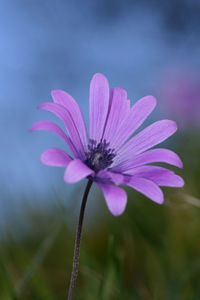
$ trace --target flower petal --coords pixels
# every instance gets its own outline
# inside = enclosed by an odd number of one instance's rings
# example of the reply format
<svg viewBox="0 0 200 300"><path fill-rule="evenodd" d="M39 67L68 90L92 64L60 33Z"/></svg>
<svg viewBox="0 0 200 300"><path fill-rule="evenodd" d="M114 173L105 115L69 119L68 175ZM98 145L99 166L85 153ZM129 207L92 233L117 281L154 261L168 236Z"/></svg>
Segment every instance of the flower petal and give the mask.
<svg viewBox="0 0 200 300"><path fill-rule="evenodd" d="M133 176L127 181L126 185L131 187L137 191L143 194L155 202L159 204L162 204L164 200L164 198L162 190L153 182L145 178L135 177L137 176Z"/></svg>
<svg viewBox="0 0 200 300"><path fill-rule="evenodd" d="M110 171L104 170L102 170L98 172L97 177L97 181L98 183L100 179L100 182L112 183L118 185L123 184L124 180L124 176L122 174L116 173Z"/></svg>
<svg viewBox="0 0 200 300"><path fill-rule="evenodd" d="M101 188L103 192L108 208L110 211L114 216L118 216L122 214L124 212L127 202L127 196L126 192L122 189L116 186L107 184L98 183L98 184Z"/></svg>
<svg viewBox="0 0 200 300"><path fill-rule="evenodd" d="M87 167L81 160L77 159L76 159L69 163L69 164L65 171L64 177L64 181L68 183L73 183L77 182L94 173L94 171Z"/></svg>
<svg viewBox="0 0 200 300"><path fill-rule="evenodd" d="M111 95L110 100L110 107L108 116L107 121L105 127L103 138L107 140L112 146L112 141L113 135L121 124L120 120L124 119L128 111L128 109L127 92L123 89L118 87L116 87L111 90L110 95Z"/></svg>
<svg viewBox="0 0 200 300"><path fill-rule="evenodd" d="M73 155L77 156L77 153L74 147L74 146L71 141L60 127L54 123L49 121L38 121L31 126L30 131L45 130L53 132L57 134L62 137L69 147Z"/></svg>
<svg viewBox="0 0 200 300"><path fill-rule="evenodd" d="M112 169L116 172L120 172L120 173L139 166L151 163L155 163L159 162L166 163L173 165L177 167L182 168L183 166L182 162L178 155L174 152L168 149L160 148L158 149L153 149L142 153L134 157L130 160L122 162L121 164Z"/></svg>
<svg viewBox="0 0 200 300"><path fill-rule="evenodd" d="M156 104L156 99L152 96L146 96L141 99L134 104L126 118L122 121L121 125L118 130L115 129L114 128L115 132L112 139L112 147L117 151L120 147L133 133L145 120L153 110L155 108Z"/></svg>
<svg viewBox="0 0 200 300"><path fill-rule="evenodd" d="M65 107L69 112L77 128L83 145L84 145L85 151L88 144L88 140L87 136L85 123L80 109L79 106L72 96L66 92L62 90L53 90L51 93L53 99L55 103L59 104Z"/></svg>
<svg viewBox="0 0 200 300"><path fill-rule="evenodd" d="M41 162L46 165L50 166L67 167L72 160L72 158L66 153L62 150L57 148L50 148L48 149L42 153L41 158Z"/></svg>
<svg viewBox="0 0 200 300"><path fill-rule="evenodd" d="M99 142L102 137L107 116L109 104L109 85L107 80L105 76L99 73L94 75L91 81L90 88L90 135L89 133L90 139L93 139Z"/></svg>
<svg viewBox="0 0 200 300"><path fill-rule="evenodd" d="M78 130L75 125L73 120L70 114L66 108L56 103L43 103L37 108L40 109L46 110L53 113L60 118L66 127L67 130L69 134L71 140L75 147L78 154L81 159L84 159L85 157L83 144L82 144Z"/></svg>
<svg viewBox="0 0 200 300"><path fill-rule="evenodd" d="M148 179L154 182L158 185L162 186L179 187L183 187L184 183L183 179L172 171L168 169L162 167L156 166L143 166L127 171L127 174L129 174L140 177Z"/></svg>
<svg viewBox="0 0 200 300"><path fill-rule="evenodd" d="M118 157L115 161L115 165L116 165L124 161L129 160L135 155L143 152L167 139L167 138L173 134L174 134L177 129L177 126L175 122L170 120L162 120L154 123L149 126L140 132L124 145L122 147L120 150L120 153Z"/></svg>

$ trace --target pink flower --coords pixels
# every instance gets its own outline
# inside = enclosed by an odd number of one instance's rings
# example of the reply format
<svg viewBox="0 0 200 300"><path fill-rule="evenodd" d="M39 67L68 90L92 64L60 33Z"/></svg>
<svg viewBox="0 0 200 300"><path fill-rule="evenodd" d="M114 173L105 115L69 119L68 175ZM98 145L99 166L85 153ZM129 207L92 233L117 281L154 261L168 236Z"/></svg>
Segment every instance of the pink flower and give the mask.
<svg viewBox="0 0 200 300"><path fill-rule="evenodd" d="M183 179L172 171L162 167L150 165L148 164L160 162L167 163L182 168L182 163L177 154L170 150L161 148L150 149L174 134L177 129L176 123L169 120L161 120L154 123L143 130L130 139L130 137L136 129L140 126L153 110L156 105L155 97L147 96L141 99L130 108L130 102L127 98L127 93L124 89L117 87L109 90L109 85L105 76L101 74L95 74L90 85L90 118L89 139L83 117L79 107L75 100L67 93L61 90L56 90L52 91L52 96L54 103L45 103L40 105L38 109L43 109L53 113L61 119L65 126L68 135L59 127L55 123L47 121L39 121L31 126L31 131L42 130L48 130L58 134L61 138L65 140L71 151L71 156L62 150L55 148L51 148L42 153L41 157L41 161L44 165L65 167L64 180L68 183L74 183L86 178L92 180L98 184L102 190L108 207L111 213L116 216L122 214L126 208L127 198L126 192L119 185L129 186L138 191L157 203L162 204L164 200L163 193L159 186L182 187L184 183Z"/></svg>
<svg viewBox="0 0 200 300"><path fill-rule="evenodd" d="M176 119L180 127L185 130L194 130L195 128L199 128L200 124L200 81L197 75L189 70L171 70L164 76L163 76L160 87L159 92L161 99L163 99L163 110L171 117Z"/></svg>

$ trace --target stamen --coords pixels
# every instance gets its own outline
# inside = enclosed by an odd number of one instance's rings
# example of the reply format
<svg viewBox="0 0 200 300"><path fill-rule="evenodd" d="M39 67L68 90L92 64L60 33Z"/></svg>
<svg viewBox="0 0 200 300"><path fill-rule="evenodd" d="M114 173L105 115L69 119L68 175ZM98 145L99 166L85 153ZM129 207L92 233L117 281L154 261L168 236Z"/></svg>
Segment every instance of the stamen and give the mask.
<svg viewBox="0 0 200 300"><path fill-rule="evenodd" d="M105 139L103 140L101 139L99 143L92 139L89 140L88 148L88 152L85 153L86 157L85 163L92 169L96 172L97 172L106 168L110 166L113 162L113 160L116 155L114 152L114 149L108 148L109 144L110 143L107 143Z"/></svg>

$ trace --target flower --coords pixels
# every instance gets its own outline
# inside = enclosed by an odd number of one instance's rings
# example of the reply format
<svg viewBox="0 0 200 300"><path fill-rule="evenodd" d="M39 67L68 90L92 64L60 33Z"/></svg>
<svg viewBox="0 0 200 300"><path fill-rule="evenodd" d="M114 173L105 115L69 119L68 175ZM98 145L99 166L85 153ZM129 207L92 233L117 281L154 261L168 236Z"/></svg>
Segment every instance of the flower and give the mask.
<svg viewBox="0 0 200 300"><path fill-rule="evenodd" d="M182 168L182 163L177 154L170 150L162 148L149 149L170 137L177 129L176 123L170 120L161 120L156 122L144 129L133 137L130 138L135 130L140 126L156 106L156 99L152 96L147 96L141 99L130 108L130 102L127 98L127 92L122 88L116 87L110 90L108 82L104 75L98 73L93 76L90 86L90 118L89 139L83 117L79 107L75 100L67 92L60 90L53 90L51 94L53 99L54 103L47 102L40 105L38 108L51 112L61 119L66 128L68 135L59 127L55 123L47 121L41 121L37 122L31 126L31 131L42 130L47 130L55 133L62 137L67 144L73 157L62 150L57 148L51 148L42 153L41 157L41 161L44 165L65 167L64 181L68 183L74 183L79 181L85 177L97 183L100 187L104 195L108 208L113 215L117 216L124 212L127 202L127 193L118 185L123 185L128 186L138 191L157 203L162 204L164 200L163 193L159 186L182 187L184 183L183 179L172 171L162 167L148 164L160 162L167 163Z"/></svg>
<svg viewBox="0 0 200 300"><path fill-rule="evenodd" d="M193 72L189 70L173 70L173 69L165 74L161 80L160 86L158 91L160 96L163 101L163 105L162 107L166 114L167 114L171 117L175 118L182 130L187 131L198 130L200 126L200 83L199 76Z"/></svg>

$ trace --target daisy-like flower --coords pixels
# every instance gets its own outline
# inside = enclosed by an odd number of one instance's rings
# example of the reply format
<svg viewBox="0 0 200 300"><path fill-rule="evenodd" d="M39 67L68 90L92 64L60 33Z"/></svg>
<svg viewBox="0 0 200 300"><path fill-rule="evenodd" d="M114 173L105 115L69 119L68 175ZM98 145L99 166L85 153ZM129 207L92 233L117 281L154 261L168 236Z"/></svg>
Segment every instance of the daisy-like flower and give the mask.
<svg viewBox="0 0 200 300"><path fill-rule="evenodd" d="M74 99L67 93L61 90L56 90L52 91L52 96L54 103L45 103L40 105L38 109L43 109L51 112L58 116L64 124L68 135L66 135L62 129L53 122L45 121L40 121L32 125L31 130L49 130L61 136L67 144L71 152L71 156L61 149L55 148L51 148L45 151L41 156L41 161L44 165L65 167L64 180L68 183L74 183L86 178L89 180L83 196L76 237L72 272L68 296L68 300L73 300L78 270L81 237L84 214L87 198L92 182L96 182L100 187L104 195L108 208L113 215L118 216L124 212L127 202L127 193L118 185L123 185L131 187L140 192L157 203L162 204L164 200L163 194L160 186L182 187L184 183L182 178L166 168L150 165L151 163L164 162L182 168L182 163L177 154L170 150L161 148L150 149L165 140L177 130L176 122L165 120L158 121L149 126L133 137L131 137L152 111L156 105L155 97L147 96L141 99L130 108L130 102L127 97L127 93L124 89L117 87L110 90L108 82L105 76L101 74L96 74L92 79L90 86L90 119L89 138L82 114L78 105Z"/></svg>
<svg viewBox="0 0 200 300"><path fill-rule="evenodd" d="M115 87L110 90L108 82L105 76L98 73L92 79L90 86L90 120L89 137L88 135L82 114L78 105L71 95L61 90L52 90L53 103L47 102L40 105L38 108L51 112L61 119L66 128L67 134L58 126L54 123L49 121L40 121L32 125L31 131L42 130L47 130L58 134L67 144L71 152L71 156L61 149L55 148L51 148L42 153L41 157L41 161L44 165L65 167L64 179L66 183L75 183L85 178L87 178L99 185L104 195L108 208L113 215L118 216L124 212L127 202L127 197L126 193L119 185L128 186L138 191L157 203L162 204L164 200L163 193L159 186L182 187L184 183L183 179L172 171L163 167L150 165L154 163L162 162L182 168L182 163L177 154L170 150L162 148L150 149L159 144L175 133L177 129L176 122L169 120L160 120L147 127L132 137L132 135L152 112L156 105L156 99L152 96L147 96L141 99L130 108L130 102L127 97L127 93L123 88Z"/></svg>

